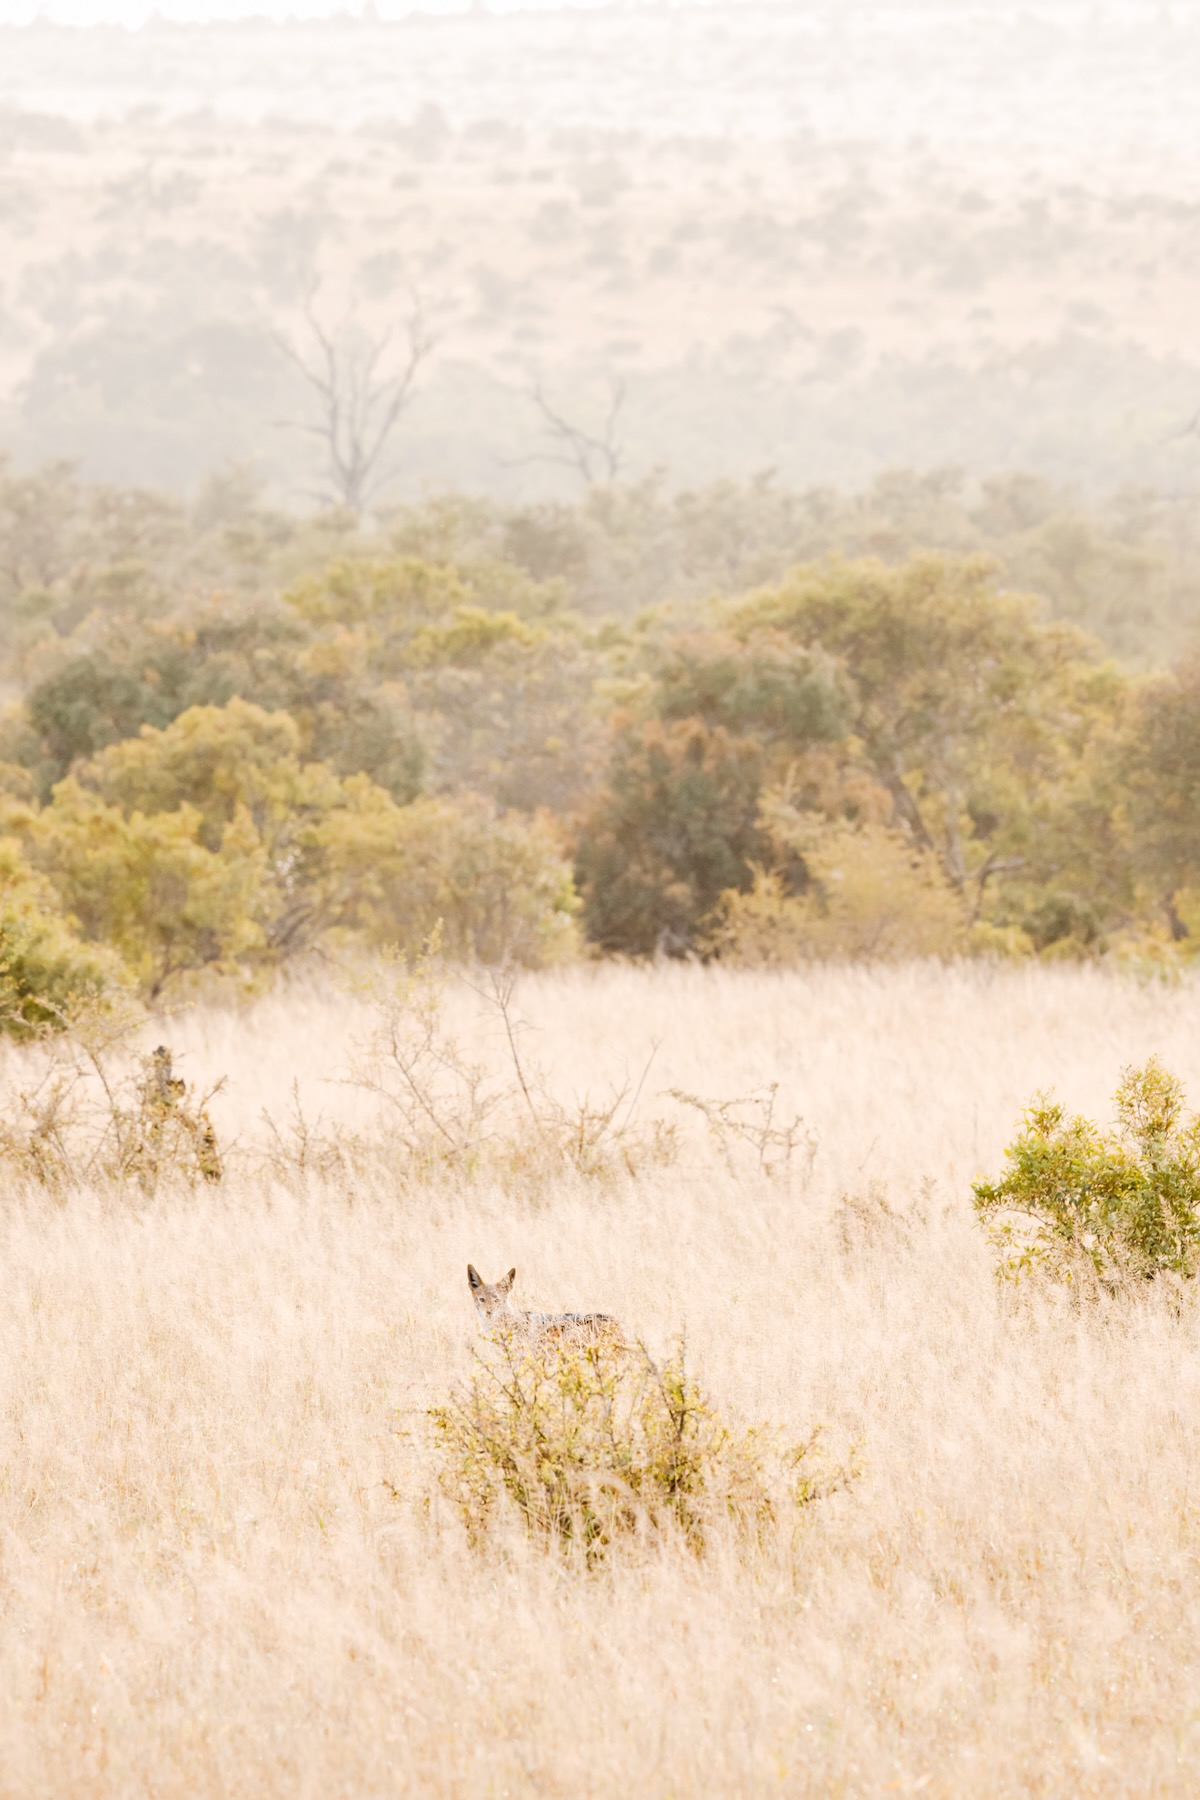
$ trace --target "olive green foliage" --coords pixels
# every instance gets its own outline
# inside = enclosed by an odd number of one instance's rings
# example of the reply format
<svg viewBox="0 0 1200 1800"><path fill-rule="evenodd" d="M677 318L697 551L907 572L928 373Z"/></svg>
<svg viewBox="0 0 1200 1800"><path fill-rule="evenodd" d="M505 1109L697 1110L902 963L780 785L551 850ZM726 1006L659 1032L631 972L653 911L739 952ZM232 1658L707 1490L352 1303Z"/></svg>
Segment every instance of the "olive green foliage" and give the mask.
<svg viewBox="0 0 1200 1800"><path fill-rule="evenodd" d="M1000 1182L977 1182L973 1189L977 1214L994 1225L1006 1275L1042 1270L1068 1281L1090 1275L1109 1288L1166 1274L1189 1279L1200 1269L1200 1116L1185 1116L1183 1085L1154 1058L1141 1067L1126 1069L1115 1096L1116 1130L1107 1131L1085 1118L1068 1116L1062 1106L1043 1096L1027 1112L1022 1133L1005 1153L1010 1166Z"/></svg>
<svg viewBox="0 0 1200 1800"><path fill-rule="evenodd" d="M55 787L51 804L20 818L29 858L85 941L111 946L130 976L154 998L174 977L205 969L268 968L337 933L415 950L441 920L445 945L456 958L542 965L573 953L577 904L567 864L548 822L503 814L490 802L470 794L401 806L363 773L340 779L327 766L300 759L301 730L293 717L234 698L226 707L192 707L163 730L144 725L137 736L109 746Z"/></svg>
<svg viewBox="0 0 1200 1800"><path fill-rule="evenodd" d="M776 869L756 867L750 890L723 893L711 927L711 946L723 960L750 967L780 966L811 959L878 960L963 954L968 944L967 920L960 896L946 879L935 857L898 829L871 822L827 821L798 814L778 801L766 811L765 828L776 850L802 855L807 880L803 893L790 893L785 879Z"/></svg>
<svg viewBox="0 0 1200 1800"><path fill-rule="evenodd" d="M360 906L359 923L370 941L415 949L436 929L443 952L458 962L546 967L577 954L579 902L558 834L548 817L499 816L489 801L464 793L453 799L422 799L399 811L381 865L388 872L378 901Z"/></svg>
<svg viewBox="0 0 1200 1800"><path fill-rule="evenodd" d="M795 751L845 737L850 721L852 697L840 665L819 648L799 643L777 630L761 629L740 638L725 630L669 639L658 672L660 717L673 721L696 717L712 728L720 727Z"/></svg>
<svg viewBox="0 0 1200 1800"><path fill-rule="evenodd" d="M1120 684L1097 661L1095 647L1069 627L1039 624L1034 601L1004 593L987 563L923 555L898 568L878 562L836 563L799 571L779 589L751 600L735 614L748 642L763 623L822 648L840 662L851 694L849 733L854 751L892 802L894 818L918 846L937 855L949 880L961 888L985 886L999 861L1037 855L1063 788L1087 751L1091 731L1117 702Z"/></svg>
<svg viewBox="0 0 1200 1800"><path fill-rule="evenodd" d="M721 726L710 728L696 718L668 725L653 720L626 733L618 743L605 788L581 830L576 866L588 936L603 949L648 954L658 949L675 954L690 948L724 892L748 885L750 862L764 847L756 819L761 774L761 752L754 742L733 737Z"/></svg>
<svg viewBox="0 0 1200 1800"><path fill-rule="evenodd" d="M1119 843L1110 765L1126 699L1121 678L1073 628L1039 623L1034 602L1004 592L986 563L926 555L897 567L879 561L829 562L797 570L782 584L720 609L719 630L664 640L636 704L643 717L615 737L606 790L585 820L577 861L589 934L603 947L641 953L660 947L761 960L767 956L915 954L961 950L998 929L1023 933L1031 949L1067 937L1075 953L1088 954L1100 932L1073 928L1088 912L1118 914L1132 899L1127 856ZM1050 891L1060 905L1035 916Z"/></svg>
<svg viewBox="0 0 1200 1800"><path fill-rule="evenodd" d="M445 952L466 960L554 962L585 938L605 953L719 956L759 965L808 957L988 953L1180 963L1200 941L1197 667L1186 659L1149 677L1118 667L1181 649L1200 588L1200 538L1179 512L1128 492L1095 515L1027 476L970 484L952 472L889 475L858 496L787 492L768 477L673 494L663 478L592 488L580 502L507 508L483 499L439 494L366 520L342 509L295 517L270 510L243 471L214 477L191 508L151 494L84 485L61 463L27 474L0 467L0 669L14 698L0 717L0 797L22 867L49 883L43 936L48 991L65 992L76 944L103 951L149 994L212 970L244 979L312 950L395 943L412 952L440 919ZM7 898L10 964L32 956L26 889Z"/></svg>
<svg viewBox="0 0 1200 1800"><path fill-rule="evenodd" d="M303 753L343 774L365 771L402 801L412 797L420 785L423 755L404 697L381 690L367 675L365 647L350 640L329 647L312 645L303 626L282 608L266 603L252 612L214 602L185 620L134 618L124 614L101 616L80 634L81 646L68 654L39 652L22 722L10 721L7 734L37 773L44 796L78 762L150 725L161 729L195 705L218 705L243 696L270 710L287 711L298 725Z"/></svg>
<svg viewBox="0 0 1200 1800"><path fill-rule="evenodd" d="M1123 806L1140 871L1176 942L1191 936L1187 922L1188 902L1200 888L1200 656L1191 655L1171 671L1145 684L1134 703L1130 730L1122 745Z"/></svg>
<svg viewBox="0 0 1200 1800"><path fill-rule="evenodd" d="M87 940L112 946L133 978L154 997L174 974L226 962L258 946L262 935L253 913L257 874L252 844L228 835L217 853L202 843L202 816L189 804L162 814L124 813L69 780L57 787L54 806L45 809L34 824L33 854Z"/></svg>
<svg viewBox="0 0 1200 1800"><path fill-rule="evenodd" d="M538 584L512 565L470 553L455 563L411 555L340 561L289 590L286 602L314 630L308 660L314 670L356 661L419 742L423 784L434 792L462 787L490 793L501 805L566 811L582 797L590 763L599 756L601 721L591 710L593 684L616 660L561 606L558 590ZM448 546L437 533L432 547L444 554Z"/></svg>
<svg viewBox="0 0 1200 1800"><path fill-rule="evenodd" d="M119 984L122 971L119 959L110 948L83 942L64 917L52 885L27 865L15 840L0 838L0 1033L26 1038L45 1026L57 1027L78 1000Z"/></svg>
<svg viewBox="0 0 1200 1800"><path fill-rule="evenodd" d="M533 1343L513 1334L478 1356L472 1375L450 1402L430 1410L444 1487L462 1515L473 1543L482 1549L506 1518L515 1518L532 1539L593 1568L622 1540L677 1539L702 1556L716 1528L731 1525L746 1548L793 1526L802 1509L849 1478L844 1471L822 1478L814 1460L816 1433L799 1445L725 1422L686 1366L682 1345L660 1366L643 1348L604 1343L581 1345L549 1339Z"/></svg>

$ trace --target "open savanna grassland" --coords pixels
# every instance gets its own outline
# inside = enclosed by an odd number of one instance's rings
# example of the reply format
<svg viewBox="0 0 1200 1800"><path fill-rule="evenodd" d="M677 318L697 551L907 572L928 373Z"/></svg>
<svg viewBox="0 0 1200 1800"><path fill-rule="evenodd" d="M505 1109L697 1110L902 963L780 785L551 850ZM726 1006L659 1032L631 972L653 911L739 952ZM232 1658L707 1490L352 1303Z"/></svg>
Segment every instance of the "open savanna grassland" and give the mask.
<svg viewBox="0 0 1200 1800"><path fill-rule="evenodd" d="M412 1167L397 1146L352 1173L270 1164L262 1112L286 1118L293 1081L311 1127L384 1140L368 1094L337 1082L367 1021L363 1001L318 988L158 1023L191 1080L229 1077L212 1110L228 1160L225 1181L193 1191L82 1189L51 1197L6 1176L0 1229L0 1795L214 1795L1190 1795L1200 1782L1200 1316L1190 1299L1151 1294L1104 1306L999 1288L969 1201L972 1174L996 1169L1023 1102L1040 1086L1101 1117L1123 1066L1157 1052L1200 1098L1197 991L1083 969L911 967L741 975L697 968L589 969L533 979L518 993L523 1052L563 1103L645 1075L634 1120L676 1122L675 1156L588 1178L514 1149L470 1170ZM469 1259L491 1280L514 1262L524 1304L611 1309L657 1354L685 1330L691 1365L731 1422L773 1421L797 1437L821 1422L833 1460L859 1445L860 1477L748 1553L717 1529L703 1558L672 1542L634 1542L590 1574L508 1532L473 1550L439 1484L426 1415L470 1369ZM721 1145L669 1089L731 1099L778 1081L777 1117L806 1121L791 1167L764 1173L750 1144ZM446 1001L463 1044L504 1066L496 1013L461 989ZM28 1079L28 1053L8 1051L5 1089Z"/></svg>

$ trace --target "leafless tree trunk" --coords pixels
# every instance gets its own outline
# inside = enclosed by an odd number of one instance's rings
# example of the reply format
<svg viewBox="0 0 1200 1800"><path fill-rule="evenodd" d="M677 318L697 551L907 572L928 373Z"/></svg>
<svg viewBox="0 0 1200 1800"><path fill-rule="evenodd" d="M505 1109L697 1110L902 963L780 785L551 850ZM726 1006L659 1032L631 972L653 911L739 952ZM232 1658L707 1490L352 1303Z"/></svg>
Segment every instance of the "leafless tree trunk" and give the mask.
<svg viewBox="0 0 1200 1800"><path fill-rule="evenodd" d="M625 382L614 374L609 381L609 401L607 411L598 432L592 432L570 419L550 402L539 376L523 392L541 415L543 432L556 447L517 459L518 463L547 462L570 468L589 486L602 481L611 483L618 478L624 457L619 435L620 418L626 395Z"/></svg>
<svg viewBox="0 0 1200 1800"><path fill-rule="evenodd" d="M310 290L303 305L308 341L300 348L280 333L274 337L279 348L300 372L316 400L314 421L285 420L279 422L318 438L325 448L327 477L332 497L357 513L385 477L381 460L398 423L413 397L419 372L437 342L427 322L419 296L414 294L398 357L390 355L396 333L390 327L374 335L354 323L353 308L332 331L322 324L315 307L315 290Z"/></svg>

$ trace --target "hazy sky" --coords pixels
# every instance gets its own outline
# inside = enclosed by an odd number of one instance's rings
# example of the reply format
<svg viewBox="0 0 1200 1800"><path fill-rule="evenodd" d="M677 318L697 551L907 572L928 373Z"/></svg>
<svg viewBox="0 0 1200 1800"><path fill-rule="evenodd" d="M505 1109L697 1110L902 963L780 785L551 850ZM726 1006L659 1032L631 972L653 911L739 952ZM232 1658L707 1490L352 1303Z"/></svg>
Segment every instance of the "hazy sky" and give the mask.
<svg viewBox="0 0 1200 1800"><path fill-rule="evenodd" d="M155 13L172 20L201 21L244 17L297 18L326 17L335 14L361 14L371 0L0 0L0 24L28 24L40 15L56 22L76 24L117 23L138 27ZM437 12L464 12L470 10L471 0L375 0L375 8L382 17L398 17L414 11ZM524 10L544 6L597 4L601 0L484 0L488 11Z"/></svg>

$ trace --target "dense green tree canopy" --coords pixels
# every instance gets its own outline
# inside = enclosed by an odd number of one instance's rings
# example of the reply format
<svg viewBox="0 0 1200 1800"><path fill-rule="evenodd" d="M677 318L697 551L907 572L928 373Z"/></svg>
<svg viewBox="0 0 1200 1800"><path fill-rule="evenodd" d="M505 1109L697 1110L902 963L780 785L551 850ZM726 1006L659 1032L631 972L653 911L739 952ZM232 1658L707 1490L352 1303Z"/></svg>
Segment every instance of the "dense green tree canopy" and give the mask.
<svg viewBox="0 0 1200 1800"><path fill-rule="evenodd" d="M209 969L260 973L317 947L416 945L433 929L456 957L544 962L572 951L582 930L600 951L764 958L969 952L1181 958L1200 942L1200 664L1181 650L1200 617L1200 533L1143 494L1115 498L1101 518L1037 481L896 473L856 496L787 493L769 478L673 495L662 479L592 490L580 504L515 508L444 494L367 521L333 511L302 519L269 511L249 488L212 484L191 511L151 495L85 487L58 464L30 475L0 469L0 661L10 697L0 720L0 931L10 1010L96 981L132 979L150 993ZM1175 663L1141 673L1167 647Z"/></svg>

